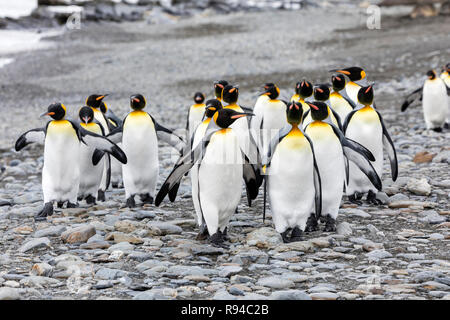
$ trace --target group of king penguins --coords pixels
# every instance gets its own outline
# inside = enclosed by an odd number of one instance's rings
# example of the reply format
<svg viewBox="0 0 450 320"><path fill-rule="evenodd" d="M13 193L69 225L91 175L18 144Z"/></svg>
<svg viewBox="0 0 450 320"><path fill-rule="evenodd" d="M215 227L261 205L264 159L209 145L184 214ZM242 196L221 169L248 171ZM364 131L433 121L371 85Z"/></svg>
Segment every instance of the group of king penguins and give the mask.
<svg viewBox="0 0 450 320"><path fill-rule="evenodd" d="M383 154L384 146L390 160L392 179L396 181L398 170L396 151L382 118L375 105L373 84L368 83L365 72L360 66L332 70L331 84L313 84L306 80L297 83L290 102L279 99L280 90L275 83L266 83L253 108L247 108L239 105L239 87L222 80L214 82L214 98L206 101L204 93L195 92L194 103L188 110L185 139L160 124L145 110L147 100L140 93L130 96L131 111L121 121L103 101L105 95L91 95L86 100L86 105L79 109L78 120L70 119L63 103L52 103L43 115L52 117L45 127L30 130L21 135L15 145L17 152L32 142L44 143L44 164L42 174L44 208L34 216L37 221L53 214L55 202L60 208L66 203L68 208L77 207L77 201L85 200L89 205L103 199L112 179L116 188L122 180L125 191L126 207L136 207L135 196L139 195L141 202L159 206L168 194L171 202L175 201L181 181L189 172L196 220L199 227L198 240L208 239L214 245L223 245L227 237L227 227L232 216L237 210L244 184L249 207L263 188L264 197L263 218L269 203L275 228L285 242L301 241L304 233L319 230L319 222L324 223L324 232L336 231L336 221L343 194L347 195L350 202L361 204L364 194L369 203L378 205L377 192L382 189ZM172 170L156 194L159 167L158 156L158 140L164 140L180 153Z"/></svg>
<svg viewBox="0 0 450 320"><path fill-rule="evenodd" d="M450 125L450 103L448 102L450 94L450 63L447 63L441 70L439 78L435 70L429 70L426 74L427 77L423 85L406 96L405 100L401 107L401 111L404 112L414 101L418 100L422 101L422 105L425 123L428 130L433 130L437 132L442 132L443 128L449 129Z"/></svg>

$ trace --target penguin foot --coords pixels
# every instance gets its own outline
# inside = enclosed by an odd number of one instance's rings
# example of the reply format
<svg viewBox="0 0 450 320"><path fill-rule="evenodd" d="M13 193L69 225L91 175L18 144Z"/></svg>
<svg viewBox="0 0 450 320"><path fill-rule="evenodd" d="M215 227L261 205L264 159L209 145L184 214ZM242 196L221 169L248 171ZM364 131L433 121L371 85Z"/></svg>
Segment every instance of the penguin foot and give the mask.
<svg viewBox="0 0 450 320"><path fill-rule="evenodd" d="M98 191L97 200L102 202L106 201L105 195L105 191L99 190Z"/></svg>
<svg viewBox="0 0 450 320"><path fill-rule="evenodd" d="M444 125L444 129L449 129L450 128L450 124L446 122Z"/></svg>
<svg viewBox="0 0 450 320"><path fill-rule="evenodd" d="M210 242L215 245L222 245L224 241L223 235L219 230L209 238Z"/></svg>
<svg viewBox="0 0 450 320"><path fill-rule="evenodd" d="M336 230L336 219L334 219L329 215L328 214L325 218L325 226L323 231L326 232L335 232Z"/></svg>
<svg viewBox="0 0 450 320"><path fill-rule="evenodd" d="M53 203L51 202L47 202L46 204L45 202L43 209L35 215L34 219L36 220L34 221L41 221L46 220L46 217L49 216L53 215Z"/></svg>
<svg viewBox="0 0 450 320"><path fill-rule="evenodd" d="M206 240L208 236L208 232L207 228L205 224L203 224L200 226L200 230L196 237L196 240Z"/></svg>
<svg viewBox="0 0 450 320"><path fill-rule="evenodd" d="M289 236L288 235L288 234L291 229L290 228L281 233L280 234L284 243L288 243L292 241L291 240Z"/></svg>
<svg viewBox="0 0 450 320"><path fill-rule="evenodd" d="M441 133L442 132L442 128L433 128L432 130L436 132Z"/></svg>
<svg viewBox="0 0 450 320"><path fill-rule="evenodd" d="M305 230L305 232L312 232L317 231L319 230L318 225L318 223L314 213L312 213L308 219L307 222Z"/></svg>
<svg viewBox="0 0 450 320"><path fill-rule="evenodd" d="M86 197L85 198L87 204L91 204L95 205L96 203L96 198L91 195L89 195Z"/></svg>
<svg viewBox="0 0 450 320"><path fill-rule="evenodd" d="M133 195L131 196L127 199L126 200L126 206L129 208L135 208L136 206L135 199L134 201L134 197Z"/></svg>
<svg viewBox="0 0 450 320"><path fill-rule="evenodd" d="M119 188L119 183L111 183L112 188Z"/></svg>
<svg viewBox="0 0 450 320"><path fill-rule="evenodd" d="M82 201L83 199L83 197L82 196L78 196L77 199L77 201Z"/></svg>
<svg viewBox="0 0 450 320"><path fill-rule="evenodd" d="M363 204L361 200L362 196L363 195L358 192L356 192L352 195L348 196L348 200L352 203L359 205L361 205Z"/></svg>
<svg viewBox="0 0 450 320"><path fill-rule="evenodd" d="M301 229L297 226L294 228L293 228L290 239L290 242L303 241L303 233Z"/></svg>
<svg viewBox="0 0 450 320"><path fill-rule="evenodd" d="M71 203L69 200L67 203L67 208L77 208L78 206L78 204Z"/></svg>
<svg viewBox="0 0 450 320"><path fill-rule="evenodd" d="M378 206L383 204L382 201L376 198L376 193L369 191L367 197L367 202L371 204L376 205Z"/></svg>
<svg viewBox="0 0 450 320"><path fill-rule="evenodd" d="M57 201L57 206L58 208L62 208L64 204L64 201L59 201L58 203Z"/></svg>
<svg viewBox="0 0 450 320"><path fill-rule="evenodd" d="M141 193L140 198L142 202L142 204L153 204L154 199L153 198L149 193L145 193L147 194L142 194Z"/></svg>

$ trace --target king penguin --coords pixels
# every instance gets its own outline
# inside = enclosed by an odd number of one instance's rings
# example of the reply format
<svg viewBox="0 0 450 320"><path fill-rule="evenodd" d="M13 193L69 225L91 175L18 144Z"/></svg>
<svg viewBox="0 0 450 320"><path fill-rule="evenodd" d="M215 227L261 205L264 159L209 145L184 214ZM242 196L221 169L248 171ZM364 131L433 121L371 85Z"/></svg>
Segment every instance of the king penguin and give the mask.
<svg viewBox="0 0 450 320"><path fill-rule="evenodd" d="M104 156L100 162L94 165L92 160L95 149L94 147L83 144L80 144L79 161L80 174L78 196L79 201L85 199L87 204L95 204L98 190L101 182L104 166ZM100 123L94 119L94 113L91 107L84 106L79 110L80 126L89 131L104 136L104 129Z"/></svg>
<svg viewBox="0 0 450 320"><path fill-rule="evenodd" d="M345 136L359 143L371 151L375 159L373 165L379 177L382 177L383 165L383 144L386 149L390 161L392 181L396 181L398 174L398 165L396 151L392 140L385 125L380 113L373 108L374 91L372 86L367 86L360 89L358 93L358 101L362 106L353 110L347 117L343 127ZM377 187L373 185L367 177L354 163L349 162L349 181L345 191L350 201L359 204L363 194L368 192L367 201L374 204L380 204L380 202L376 197Z"/></svg>
<svg viewBox="0 0 450 320"><path fill-rule="evenodd" d="M359 89L363 86L367 85L366 72L362 68L354 66L349 68L341 69L330 70L330 72L337 72L343 74L348 77L349 81L345 84L345 91L347 95L353 102L356 105L358 101L357 97Z"/></svg>
<svg viewBox="0 0 450 320"><path fill-rule="evenodd" d="M253 111L254 115L251 119L250 126L252 134L262 154L266 154L268 151L268 147L271 141L286 124L287 123L286 112L286 104L281 100L277 99L280 93L280 89L274 84L267 84L265 87L265 91L262 95L267 96L269 99L262 100L259 104Z"/></svg>
<svg viewBox="0 0 450 320"><path fill-rule="evenodd" d="M143 204L152 204L154 199L155 191L159 170L158 147L158 138L161 139L175 147L180 153L184 147L184 143L181 137L177 136L170 130L160 125L150 114L143 110L146 106L146 100L144 96L140 94L135 94L130 97L130 106L132 110L124 119L122 126L111 132L108 137L113 141L122 143L122 147L128 158L128 162L122 169L126 200L126 206L132 208L136 206L135 200L135 196L139 195Z"/></svg>
<svg viewBox="0 0 450 320"><path fill-rule="evenodd" d="M304 103L305 102L307 98L311 97L313 93L313 85L309 82L304 79L300 82L297 82L296 86L295 87L295 94L291 97L290 101L300 102ZM309 111L309 107L307 104L303 104L303 109L305 113L308 109Z"/></svg>
<svg viewBox="0 0 450 320"><path fill-rule="evenodd" d="M407 96L407 97L401 108L402 112L406 110L411 103L417 98L417 94L422 93L422 105L425 123L428 130L433 130L437 132L441 132L448 118L448 94L447 96L448 89L443 79L436 75L435 70L429 70L427 73L427 78L422 88L419 88ZM415 94L415 98L410 98Z"/></svg>
<svg viewBox="0 0 450 320"><path fill-rule="evenodd" d="M330 106L339 116L342 122L344 122L347 116L356 106L356 105L347 95L345 91L346 81L344 74L336 74L331 77L332 82L333 92L331 93L329 98L330 102Z"/></svg>
<svg viewBox="0 0 450 320"><path fill-rule="evenodd" d="M222 96L223 90L228 84L229 83L225 80L218 80L214 82L214 94L217 100L219 100L222 104L222 105L224 104Z"/></svg>
<svg viewBox="0 0 450 320"><path fill-rule="evenodd" d="M305 132L313 143L316 160L321 179L322 195L322 212L320 219L325 225L324 232L336 231L336 220L342 197L342 187L345 182L348 171L346 157L358 166L366 175L379 191L381 188L381 181L370 162L375 160L371 152L358 143L345 137L341 130L330 121L328 107L325 103L315 101L310 104L311 115L313 121L306 127ZM318 226L316 214L311 214L307 221L306 232L318 230Z"/></svg>
<svg viewBox="0 0 450 320"><path fill-rule="evenodd" d="M311 140L302 132L301 125L303 112L301 102L290 102L287 106L287 125L280 131L278 135L271 143L269 151L263 162L268 195L274 225L276 230L281 236L285 243L302 240L302 234L305 229L307 220L311 213L316 212L320 217L321 211L321 188L320 177Z"/></svg>
<svg viewBox="0 0 450 320"><path fill-rule="evenodd" d="M194 103L190 108L188 112L187 122L186 127L187 132L188 130L188 138L190 138L194 133L195 129L202 121L203 117L205 113L205 104L204 102L205 98L204 94L200 92L196 92L194 95Z"/></svg>
<svg viewBox="0 0 450 320"><path fill-rule="evenodd" d="M327 105L328 115L331 119L332 123L342 130L341 120L338 114L331 108L329 104L330 92L328 85L323 84L319 84L314 87L314 99L317 101L323 102ZM304 113L303 128L305 128L312 120L311 114L309 108Z"/></svg>
<svg viewBox="0 0 450 320"><path fill-rule="evenodd" d="M16 151L19 151L31 143L35 142L44 144L44 164L42 174L42 185L44 200L44 207L35 217L36 220L44 220L53 214L53 202L56 202L60 208L67 202L67 207L72 208L77 206L77 196L79 187L80 175L79 164L80 142L99 150L109 153L123 163L127 163L127 158L124 152L114 143L102 136L84 129L76 123L64 118L66 115L66 107L61 103L53 103L48 107L47 111L40 116L49 116L53 119L47 123L46 127L29 130L20 136L16 142L15 147Z"/></svg>
<svg viewBox="0 0 450 320"><path fill-rule="evenodd" d="M201 142L187 154L180 158L162 186L156 197L155 205L159 205L164 198L189 170L196 165L198 172L198 191L193 196L197 197L200 210L209 234L209 240L214 244L222 244L224 240L224 232L232 215L235 211L241 198L241 186L243 177L255 198L259 190L256 184L256 173L250 165L241 158L242 152L238 138L231 127L235 121L252 114L235 111L231 109L220 109L214 115L208 126L206 133Z"/></svg>

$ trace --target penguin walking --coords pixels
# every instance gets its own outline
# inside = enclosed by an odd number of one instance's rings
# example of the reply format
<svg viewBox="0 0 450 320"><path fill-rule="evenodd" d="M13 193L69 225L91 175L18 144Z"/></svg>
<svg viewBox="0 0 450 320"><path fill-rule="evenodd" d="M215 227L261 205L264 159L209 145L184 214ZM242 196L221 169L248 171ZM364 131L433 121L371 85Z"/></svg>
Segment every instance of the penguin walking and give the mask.
<svg viewBox="0 0 450 320"><path fill-rule="evenodd" d="M435 70L429 70L427 73L427 78L424 83L423 87L416 89L413 93L409 94L402 105L401 110L403 112L407 109L409 105L413 103L416 98L421 95L422 105L425 123L428 130L433 130L437 132L441 132L448 117L448 97L447 93L448 89L443 79L437 76Z"/></svg>
<svg viewBox="0 0 450 320"><path fill-rule="evenodd" d="M363 86L368 85L366 77L366 72L360 67L353 66L345 69L340 69L330 70L330 72L335 72L343 74L348 77L350 81L346 82L345 88L345 92L348 97L352 100L355 105L359 102L357 97L359 89Z"/></svg>
<svg viewBox="0 0 450 320"><path fill-rule="evenodd" d="M382 118L379 112L373 108L374 91L372 86L367 86L360 89L358 93L358 102L363 105L355 109L348 115L344 124L344 133L346 137L359 143L371 151L375 159L373 165L379 177L382 177L383 163L383 145L386 149L390 161L392 181L396 181L398 174L398 165L395 147ZM346 193L350 201L354 203L361 204L361 200L363 193L368 193L367 198L367 202L380 205L381 203L376 197L377 188L367 177L354 163L349 162L349 180L346 189Z"/></svg>
<svg viewBox="0 0 450 320"><path fill-rule="evenodd" d="M315 86L313 91L314 93L314 97L315 101L323 102L327 105L328 115L335 126L342 130L342 126L341 119L338 113L333 110L329 105L330 91L329 86L324 84L320 84ZM304 119L302 124L304 129L312 120L310 110L304 112Z"/></svg>
<svg viewBox="0 0 450 320"><path fill-rule="evenodd" d="M281 100L277 99L280 93L279 87L271 83L265 85L265 91L262 95L266 96L270 99L261 100L259 104L255 105L254 114L250 122L251 132L262 154L267 154L269 145L272 140L285 125L287 121L286 116L286 104Z"/></svg>
<svg viewBox="0 0 450 320"><path fill-rule="evenodd" d="M159 170L158 147L158 138L168 143L176 148L180 153L184 147L184 143L181 137L177 136L170 130L162 126L148 113L142 110L146 107L146 100L142 94L135 94L130 97L130 106L132 110L125 118L122 126L111 132L108 136L113 142L122 142L122 147L128 158L128 162L122 168L126 200L126 206L132 208L136 206L135 200L135 196L139 195L142 202L152 204L154 199L155 191Z"/></svg>
<svg viewBox="0 0 450 320"><path fill-rule="evenodd" d="M329 98L330 102L330 106L339 116L342 122L346 119L347 115L357 106L347 95L345 91L346 81L344 74L336 74L332 76L332 82L333 92L331 93Z"/></svg>
<svg viewBox="0 0 450 320"><path fill-rule="evenodd" d="M252 114L240 112L232 109L220 109L214 115L208 126L206 133L201 142L187 154L180 158L172 171L163 184L155 199L155 205L159 205L169 192L194 165L198 166L198 189L194 190L192 196L198 198L199 207L209 234L209 240L214 244L221 245L224 241L224 232L232 215L235 211L241 198L241 192L242 176L246 182L247 190L251 192L253 200L257 196L258 192L256 172L243 156L243 151L240 146L239 140L231 126L235 121Z"/></svg>
<svg viewBox="0 0 450 320"><path fill-rule="evenodd" d="M79 168L80 172L78 196L79 201L85 199L87 204L95 204L97 194L102 178L104 166L104 158L102 158L100 162L94 165L92 161L95 149L93 146L83 144L80 144L79 159ZM79 110L80 126L86 130L104 137L104 129L100 123L94 119L94 113L91 107L84 106Z"/></svg>
<svg viewBox="0 0 450 320"><path fill-rule="evenodd" d="M313 211L320 217L321 211L321 186L320 177L311 140L302 132L301 125L303 112L301 102L290 102L287 107L287 126L279 131L279 135L272 141L269 152L263 163L265 169L269 202L276 231L280 233L284 242L302 241L302 234L305 229L308 218ZM266 196L264 196L264 207L265 209Z"/></svg>
<svg viewBox="0 0 450 320"><path fill-rule="evenodd" d="M54 103L49 106L47 111L40 116L49 116L53 119L47 123L46 127L29 130L20 136L15 144L15 150L19 151L29 144L35 142L40 143L44 143L44 164L42 174L42 185L44 200L44 207L35 217L36 220L44 220L48 216L53 215L53 202L57 202L60 209L66 201L68 208L76 207L77 196L79 187L80 175L79 164L80 142L97 149L110 154L123 163L127 163L127 158L124 152L115 144L108 139L93 132L84 129L75 122L65 119L66 113L66 107L61 103Z"/></svg>
<svg viewBox="0 0 450 320"><path fill-rule="evenodd" d="M200 92L196 92L194 95L194 102L195 102L190 108L188 112L186 127L186 129L188 133L187 139L189 139L194 133L197 126L202 122L204 114L205 114L205 104L204 102L205 98L204 94Z"/></svg>
<svg viewBox="0 0 450 320"><path fill-rule="evenodd" d="M322 194L322 212L320 216L320 220L325 223L324 232L331 232L336 230L336 221L343 194L342 187L348 173L347 159L353 162L369 179L378 190L381 190L381 180L370 162L375 160L371 152L358 143L345 137L341 130L334 125L328 115L328 107L325 103L314 101L310 110L313 121L306 127L305 131L306 135L310 138L314 147L314 151L321 180ZM318 230L318 225L316 214L311 214L307 222L306 231L309 232Z"/></svg>

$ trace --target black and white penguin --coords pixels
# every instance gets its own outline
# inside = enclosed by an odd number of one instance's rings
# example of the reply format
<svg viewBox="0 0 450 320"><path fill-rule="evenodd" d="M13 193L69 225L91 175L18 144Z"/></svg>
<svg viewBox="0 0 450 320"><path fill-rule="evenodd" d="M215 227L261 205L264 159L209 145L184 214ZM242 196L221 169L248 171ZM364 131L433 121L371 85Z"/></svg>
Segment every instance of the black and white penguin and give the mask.
<svg viewBox="0 0 450 320"><path fill-rule="evenodd" d="M205 98L204 94L200 92L196 92L194 95L194 104L189 108L188 113L186 127L186 129L188 133L188 139L193 135L197 126L202 122L204 114L205 114Z"/></svg>
<svg viewBox="0 0 450 320"><path fill-rule="evenodd" d="M340 69L330 70L330 72L335 72L343 74L349 79L345 86L345 91L348 97L352 100L355 105L358 103L357 95L360 88L367 85L366 72L360 67L353 66L345 69Z"/></svg>
<svg viewBox="0 0 450 320"><path fill-rule="evenodd" d="M312 122L306 127L305 132L313 143L316 160L321 179L322 195L322 212L320 219L325 225L324 232L336 231L336 220L342 197L342 187L345 183L348 172L347 159L353 162L369 179L378 190L381 190L381 180L370 162L375 160L371 152L357 142L345 137L341 130L330 121L328 107L325 103L315 101L309 104L314 106L311 109ZM306 229L307 232L319 230L316 215L312 214L308 219Z"/></svg>
<svg viewBox="0 0 450 320"><path fill-rule="evenodd" d="M422 105L425 123L428 130L433 130L437 132L441 132L449 116L448 95L448 89L443 79L437 76L436 72L430 69L427 73L427 78L424 83L423 87L417 89L407 96L404 103L402 104L401 111L405 111L408 107L411 104L419 97L422 101Z"/></svg>
<svg viewBox="0 0 450 320"><path fill-rule="evenodd" d="M221 244L224 240L224 232L232 215L235 211L241 198L242 176L246 182L247 192L251 193L251 199L257 198L258 190L256 173L253 167L246 161L240 146L238 138L231 127L235 121L252 114L235 111L231 109L220 109L214 114L213 119L209 124L204 137L190 152L179 159L174 168L163 184L155 200L155 205L159 205L164 198L179 182L183 176L187 172L195 165L198 171L198 188L192 197L197 197L200 211L208 231L210 241L215 244ZM203 236L200 232L199 236Z"/></svg>
<svg viewBox="0 0 450 320"><path fill-rule="evenodd" d="M130 97L130 106L132 110L124 119L122 126L111 132L108 137L113 141L122 143L122 147L128 158L128 162L122 169L126 200L126 205L131 208L136 207L135 196L139 195L142 202L152 204L154 199L155 191L159 170L158 147L158 138L173 146L181 153L184 147L184 143L181 137L177 136L170 130L158 124L150 114L143 110L146 106L146 100L144 96L140 94L135 94Z"/></svg>
<svg viewBox="0 0 450 320"><path fill-rule="evenodd" d="M398 175L398 165L395 147L381 116L379 112L372 107L374 94L372 85L360 89L358 93L358 101L362 106L355 109L348 115L344 124L344 133L346 137L359 143L371 151L375 159L373 165L379 177L382 177L383 163L383 146L386 148L390 162L392 180L395 181ZM367 177L354 163L349 162L349 181L345 189L350 201L359 204L363 194L368 192L367 201L374 204L380 204L380 202L376 197L377 189Z"/></svg>
<svg viewBox="0 0 450 320"><path fill-rule="evenodd" d="M251 119L250 124L251 133L257 144L261 153L266 154L271 141L286 124L287 120L286 115L286 105L283 101L278 99L280 92L279 88L275 84L271 83L265 85L265 92L261 95L269 98L258 102L253 111L254 115Z"/></svg>
<svg viewBox="0 0 450 320"><path fill-rule="evenodd" d="M95 149L93 146L83 144L80 144L79 159L79 168L80 172L78 196L78 200L80 201L84 199L89 204L95 204L98 190L101 182L104 166L104 156L100 162L94 165L92 160ZM94 113L91 107L85 106L79 109L80 126L86 130L104 136L104 129L98 121L94 119Z"/></svg>
<svg viewBox="0 0 450 320"><path fill-rule="evenodd" d="M300 82L297 82L296 86L295 87L295 92L293 96L291 97L290 101L300 102L304 103L305 102L307 98L311 97L313 94L313 84L308 81L304 79ZM305 103L303 106L304 113L308 110L309 110L309 106Z"/></svg>
<svg viewBox="0 0 450 320"><path fill-rule="evenodd" d="M336 74L332 76L331 80L332 82L333 92L331 93L329 98L330 102L330 106L339 116L342 122L344 122L347 116L357 105L347 96L345 89L346 85L346 77L342 74Z"/></svg>
<svg viewBox="0 0 450 320"><path fill-rule="evenodd" d="M29 144L35 142L44 143L44 164L42 174L42 184L44 200L44 208L36 215L35 219L42 220L53 214L53 202L57 202L60 208L67 201L67 207L75 207L78 193L80 177L79 154L80 156L80 142L99 150L109 153L123 163L127 163L127 158L124 152L115 144L108 139L91 131L86 130L75 122L65 119L66 113L66 107L61 103L54 103L49 106L47 111L40 116L50 116L53 120L49 121L45 127L30 130L21 135L16 142L15 147L17 152Z"/></svg>
<svg viewBox="0 0 450 320"><path fill-rule="evenodd" d="M338 128L342 130L342 125L340 116L330 107L329 103L330 93L330 89L327 85L323 84L319 84L314 86L313 93L314 91L314 97L315 101L323 102L327 105L328 109L328 114L333 124L337 126ZM312 120L310 110L304 111L303 128L305 128Z"/></svg>
<svg viewBox="0 0 450 320"><path fill-rule="evenodd" d="M222 97L223 90L228 84L229 83L225 80L218 80L214 82L214 94L217 100L219 100L224 106L224 103Z"/></svg>
<svg viewBox="0 0 450 320"><path fill-rule="evenodd" d="M303 111L301 102L290 102L287 106L287 126L281 130L276 138L271 142L270 149L263 162L268 195L273 221L276 231L280 233L284 242L302 241L302 234L305 229L308 218L313 211L320 217L321 211L321 186L320 177L311 140L303 132L301 128ZM266 200L266 194L263 199Z"/></svg>

